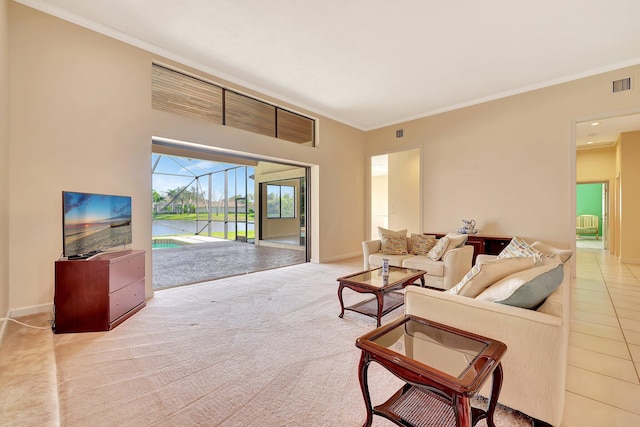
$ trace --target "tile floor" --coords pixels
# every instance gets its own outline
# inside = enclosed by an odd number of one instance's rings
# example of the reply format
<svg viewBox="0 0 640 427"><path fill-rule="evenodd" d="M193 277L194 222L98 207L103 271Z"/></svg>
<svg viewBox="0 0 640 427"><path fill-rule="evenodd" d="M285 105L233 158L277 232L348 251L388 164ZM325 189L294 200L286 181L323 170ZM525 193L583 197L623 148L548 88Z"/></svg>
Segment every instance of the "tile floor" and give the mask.
<svg viewBox="0 0 640 427"><path fill-rule="evenodd" d="M562 427L617 426L640 426L640 265L624 264L601 250L579 247L577 251L577 274L572 286L572 302L565 410Z"/></svg>

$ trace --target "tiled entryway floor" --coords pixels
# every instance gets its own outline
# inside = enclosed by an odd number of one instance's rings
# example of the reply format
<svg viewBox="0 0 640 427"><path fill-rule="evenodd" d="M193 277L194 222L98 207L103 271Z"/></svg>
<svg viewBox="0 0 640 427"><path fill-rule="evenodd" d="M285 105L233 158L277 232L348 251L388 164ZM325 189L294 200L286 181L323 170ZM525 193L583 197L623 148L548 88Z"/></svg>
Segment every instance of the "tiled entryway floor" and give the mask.
<svg viewBox="0 0 640 427"><path fill-rule="evenodd" d="M572 287L571 327L567 374L566 399L562 427L640 426L640 305L640 265L624 264L601 250L577 248L577 275Z"/></svg>

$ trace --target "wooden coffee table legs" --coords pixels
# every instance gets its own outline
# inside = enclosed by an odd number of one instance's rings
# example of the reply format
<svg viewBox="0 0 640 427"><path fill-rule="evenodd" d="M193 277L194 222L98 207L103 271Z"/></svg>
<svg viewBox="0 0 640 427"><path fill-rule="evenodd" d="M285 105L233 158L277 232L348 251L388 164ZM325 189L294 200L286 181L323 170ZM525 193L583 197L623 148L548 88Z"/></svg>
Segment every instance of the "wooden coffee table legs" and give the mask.
<svg viewBox="0 0 640 427"><path fill-rule="evenodd" d="M377 327L381 326L382 317L392 311L404 304L404 294L394 291L375 290L377 291L357 289L347 284L341 283L338 288L338 297L341 308L339 318L343 318L345 310L349 310L372 317L376 319ZM374 294L374 297L354 304L348 307L344 306L342 291L346 287L360 293L367 293Z"/></svg>
<svg viewBox="0 0 640 427"><path fill-rule="evenodd" d="M338 289L338 298L340 303L341 309L341 311L339 315L339 318L343 318L345 309L343 300L342 293L344 287L344 283L340 283Z"/></svg>
<svg viewBox="0 0 640 427"><path fill-rule="evenodd" d="M381 326L381 318L392 311L404 304L404 295L398 291L420 279L422 287L425 283L424 275L425 271L391 266L389 275L382 275L380 268L362 272L339 278L338 295L341 309L339 317L343 318L345 310L350 310L376 318L377 327ZM345 307L342 294L345 287L355 292L374 294L373 298Z"/></svg>
<svg viewBox="0 0 640 427"><path fill-rule="evenodd" d="M390 311L390 308L394 309L402 305L403 301L398 303L397 298L390 302L390 306L385 309L384 305L385 299L385 294L381 291L374 291L368 290L364 293L371 293L375 295L376 305L375 311L370 308L372 299L363 301L346 308L347 309L376 318L377 322L377 327L381 326L381 319L383 315ZM339 316L339 318L343 318L345 309L342 294L342 292L345 286L353 290L353 287L341 283L338 288L338 298L340 303L341 309ZM396 292L390 292L386 295L396 295ZM359 292L364 292L361 290L355 290Z"/></svg>

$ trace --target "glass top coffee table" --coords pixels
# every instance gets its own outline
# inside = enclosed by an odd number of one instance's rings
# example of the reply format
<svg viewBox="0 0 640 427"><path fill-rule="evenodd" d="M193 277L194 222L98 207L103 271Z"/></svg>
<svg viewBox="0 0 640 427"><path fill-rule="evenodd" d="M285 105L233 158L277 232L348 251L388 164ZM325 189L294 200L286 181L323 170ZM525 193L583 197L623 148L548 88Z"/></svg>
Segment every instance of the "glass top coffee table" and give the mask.
<svg viewBox="0 0 640 427"><path fill-rule="evenodd" d="M338 278L339 285L338 290L338 296L341 307L340 319L344 316L344 310L351 310L377 319L377 326L381 326L381 318L385 315L404 304L404 297L403 293L392 291L403 288L419 279L421 280L421 285L424 286L424 276L427 271L389 266L389 276L382 275L382 267ZM344 307L342 292L345 287L359 293L373 293L375 297L359 302L348 307Z"/></svg>
<svg viewBox="0 0 640 427"><path fill-rule="evenodd" d="M499 341L484 337L414 316L406 315L357 339L356 346L362 350L359 366L359 378L368 416L363 426L371 426L373 414L382 416L401 426L469 427L486 417L488 427L494 427L493 416L502 384L502 369L500 361L506 350L506 345ZM371 361L376 361L405 382L404 386L383 404L373 407L370 399L367 371ZM470 400L481 388L491 375L493 379L491 394L486 410L471 407Z"/></svg>

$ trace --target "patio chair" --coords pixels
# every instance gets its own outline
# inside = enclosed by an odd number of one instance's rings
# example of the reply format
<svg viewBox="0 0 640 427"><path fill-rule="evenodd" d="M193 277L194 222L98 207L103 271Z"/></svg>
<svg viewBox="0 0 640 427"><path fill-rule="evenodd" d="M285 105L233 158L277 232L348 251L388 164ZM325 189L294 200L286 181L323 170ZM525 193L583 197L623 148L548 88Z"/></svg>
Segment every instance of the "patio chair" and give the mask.
<svg viewBox="0 0 640 427"><path fill-rule="evenodd" d="M595 215L580 215L576 217L576 236L579 237L582 235L588 235L595 234L596 240L600 239L599 238L599 229L598 227L599 217Z"/></svg>

